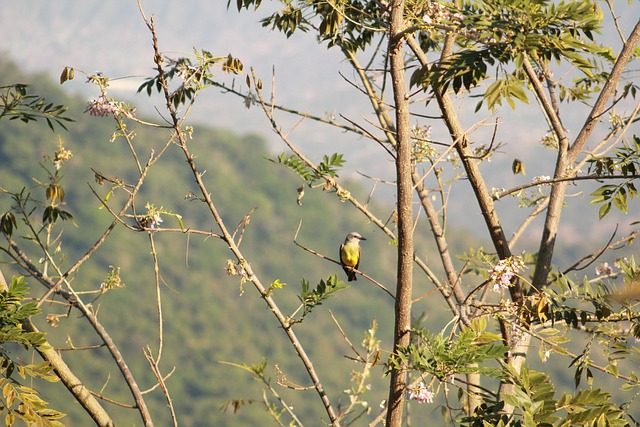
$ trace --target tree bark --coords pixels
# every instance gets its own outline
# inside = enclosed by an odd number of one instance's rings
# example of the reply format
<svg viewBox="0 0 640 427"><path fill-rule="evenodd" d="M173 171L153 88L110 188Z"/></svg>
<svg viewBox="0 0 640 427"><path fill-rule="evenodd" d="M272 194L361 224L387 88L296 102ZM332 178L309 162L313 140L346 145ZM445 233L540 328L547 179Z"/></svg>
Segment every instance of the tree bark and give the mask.
<svg viewBox="0 0 640 427"><path fill-rule="evenodd" d="M405 77L403 51L403 38L405 1L395 0L391 2L391 17L388 49L391 68L391 75L394 95L397 137L396 161L398 229L398 263L395 311L394 356L401 347L409 346L410 341L412 294L413 255L413 228L411 164L411 153L409 97ZM407 367L402 364L391 372L386 426L399 427L402 422L407 380Z"/></svg>

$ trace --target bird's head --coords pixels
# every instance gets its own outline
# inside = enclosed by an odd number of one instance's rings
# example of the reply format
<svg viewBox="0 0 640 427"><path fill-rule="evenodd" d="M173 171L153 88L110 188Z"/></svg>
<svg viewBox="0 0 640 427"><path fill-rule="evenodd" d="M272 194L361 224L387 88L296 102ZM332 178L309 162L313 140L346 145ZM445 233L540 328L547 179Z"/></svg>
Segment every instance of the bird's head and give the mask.
<svg viewBox="0 0 640 427"><path fill-rule="evenodd" d="M359 234L360 233L354 232L352 232L348 234L345 240L345 243L349 242L353 243L357 243L361 240L368 240Z"/></svg>

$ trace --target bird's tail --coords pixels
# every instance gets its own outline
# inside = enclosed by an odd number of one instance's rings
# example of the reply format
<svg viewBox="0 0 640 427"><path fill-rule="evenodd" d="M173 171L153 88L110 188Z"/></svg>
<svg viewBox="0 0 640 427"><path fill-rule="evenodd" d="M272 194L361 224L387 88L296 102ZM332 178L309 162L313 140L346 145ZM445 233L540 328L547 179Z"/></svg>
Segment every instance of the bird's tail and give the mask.
<svg viewBox="0 0 640 427"><path fill-rule="evenodd" d="M343 266L343 270L344 270L348 278L349 283L350 282L353 281L357 281L357 276L355 272L354 272L352 268L345 266Z"/></svg>

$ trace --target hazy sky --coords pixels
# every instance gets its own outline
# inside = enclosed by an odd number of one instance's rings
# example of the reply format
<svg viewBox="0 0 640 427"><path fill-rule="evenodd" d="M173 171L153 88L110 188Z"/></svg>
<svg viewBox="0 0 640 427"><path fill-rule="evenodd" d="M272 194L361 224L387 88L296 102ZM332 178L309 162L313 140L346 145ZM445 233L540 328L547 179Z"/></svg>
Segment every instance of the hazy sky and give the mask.
<svg viewBox="0 0 640 427"><path fill-rule="evenodd" d="M312 35L287 40L283 35L261 27L258 20L267 14L269 2L257 12L236 13L234 4L227 12L226 0L177 2L168 0L145 0L143 6L147 17L155 17L161 51L169 56L176 57L189 55L194 47L208 50L215 55L232 54L242 60L247 68L253 66L265 82L271 79L272 67L275 67L278 102L297 108L311 106L316 114L331 112L341 91L346 95L351 90L346 83L339 87L328 87L327 73L336 76L340 58L337 54L318 45ZM35 71L46 71L56 77L65 65L91 73L100 71L111 78L130 76L148 76L152 74L151 37L141 17L135 0L95 1L57 0L53 2L24 0L19 2L6 2L0 10L0 51L6 52L22 66ZM215 108L208 96L204 107L196 109L194 119L205 119L213 125L228 125L236 122L230 117L238 114L235 107L241 107L241 100L228 97ZM124 79L113 83L112 87L138 88L140 79ZM255 124L248 120L240 131L264 129L266 122ZM80 91L82 82L74 82L70 86ZM229 108L228 103L235 103L234 108Z"/></svg>

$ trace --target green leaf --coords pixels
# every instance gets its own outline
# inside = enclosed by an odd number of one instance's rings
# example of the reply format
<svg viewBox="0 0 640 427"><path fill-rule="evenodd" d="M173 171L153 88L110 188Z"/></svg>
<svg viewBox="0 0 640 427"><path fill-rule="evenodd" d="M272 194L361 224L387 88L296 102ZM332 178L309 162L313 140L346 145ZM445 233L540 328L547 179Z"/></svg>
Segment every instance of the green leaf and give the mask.
<svg viewBox="0 0 640 427"><path fill-rule="evenodd" d="M613 198L613 205L617 208L622 212L626 213L628 212L628 208L626 190L622 187Z"/></svg>
<svg viewBox="0 0 640 427"><path fill-rule="evenodd" d="M0 232L8 236L12 236L13 232L17 227L17 223L14 215L11 211L7 211L0 218Z"/></svg>
<svg viewBox="0 0 640 427"><path fill-rule="evenodd" d="M611 374L617 378L619 375L619 371L617 365L613 364L609 364L606 368L606 371Z"/></svg>
<svg viewBox="0 0 640 427"><path fill-rule="evenodd" d="M611 208L611 203L606 203L602 205L599 210L599 219L602 219L610 212Z"/></svg>

